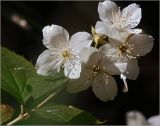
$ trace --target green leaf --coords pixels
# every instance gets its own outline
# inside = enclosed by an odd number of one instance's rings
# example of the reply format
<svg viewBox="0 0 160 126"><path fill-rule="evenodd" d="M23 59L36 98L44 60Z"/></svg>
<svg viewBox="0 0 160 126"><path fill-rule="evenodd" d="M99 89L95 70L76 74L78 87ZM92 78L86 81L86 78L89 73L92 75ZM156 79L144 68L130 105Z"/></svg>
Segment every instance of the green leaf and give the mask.
<svg viewBox="0 0 160 126"><path fill-rule="evenodd" d="M35 70L32 64L22 57L18 55L17 55L13 52L5 48L1 48L1 54L2 58L1 65L1 79L2 81L1 88L16 98L16 100L22 104L23 104L28 100L30 96L29 92L27 88L28 88L27 83L28 78L36 74L35 71Z"/></svg>
<svg viewBox="0 0 160 126"><path fill-rule="evenodd" d="M87 112L79 109L72 106L60 105L52 105L54 104L46 106L45 106L35 110L36 114L42 118L43 118L54 121L55 122L61 124L95 124L96 122L96 118L94 116Z"/></svg>
<svg viewBox="0 0 160 126"><path fill-rule="evenodd" d="M41 97L42 98L48 95L51 93L55 92L56 90L64 87L67 82L68 79L64 77L64 76L63 72L60 72L54 76L48 76L50 77L42 76L37 74L33 65L25 59L24 58L5 48L2 48L2 89L3 89L8 93L15 97L17 100L19 102L23 104L32 96L35 100L36 99Z"/></svg>
<svg viewBox="0 0 160 126"><path fill-rule="evenodd" d="M18 55L14 52L7 49L8 48L1 47L1 54L2 58L1 56L2 60L1 58L2 62L4 62L8 67L23 68L26 70L27 77L32 77L35 73L36 75L36 71L32 63L27 60L23 57L19 55Z"/></svg>
<svg viewBox="0 0 160 126"><path fill-rule="evenodd" d="M39 98L45 95L46 94L52 93L56 91L58 89L62 89L66 84L68 80L65 76L64 78L63 72L61 72L59 73L54 76L49 76L49 77L38 75L33 77L29 79L27 83L29 84L27 85L31 85L31 94L35 100L36 99Z"/></svg>
<svg viewBox="0 0 160 126"><path fill-rule="evenodd" d="M96 120L96 124L103 124L107 122L107 120L103 120L103 121L100 120Z"/></svg>

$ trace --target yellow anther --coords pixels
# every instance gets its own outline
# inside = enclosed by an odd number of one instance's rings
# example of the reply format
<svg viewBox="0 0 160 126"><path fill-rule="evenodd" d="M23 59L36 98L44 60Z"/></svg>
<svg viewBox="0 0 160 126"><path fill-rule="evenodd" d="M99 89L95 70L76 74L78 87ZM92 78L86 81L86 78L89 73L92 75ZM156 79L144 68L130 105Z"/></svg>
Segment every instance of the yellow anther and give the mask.
<svg viewBox="0 0 160 126"><path fill-rule="evenodd" d="M63 58L65 59L69 59L71 55L69 52L69 51L66 50L62 52Z"/></svg>
<svg viewBox="0 0 160 126"><path fill-rule="evenodd" d="M93 72L94 74L98 74L96 73L100 72L100 67L95 65L93 65L92 73Z"/></svg>
<svg viewBox="0 0 160 126"><path fill-rule="evenodd" d="M121 45L117 48L119 49L121 53L127 52L127 50L126 46L122 45Z"/></svg>

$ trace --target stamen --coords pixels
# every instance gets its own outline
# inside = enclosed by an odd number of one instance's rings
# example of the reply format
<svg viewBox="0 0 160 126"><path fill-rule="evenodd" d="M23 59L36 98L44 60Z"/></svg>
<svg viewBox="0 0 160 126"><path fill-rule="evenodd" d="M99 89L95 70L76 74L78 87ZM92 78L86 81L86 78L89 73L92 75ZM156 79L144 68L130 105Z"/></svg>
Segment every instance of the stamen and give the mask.
<svg viewBox="0 0 160 126"><path fill-rule="evenodd" d="M133 56L134 50L135 52L135 48L134 44L131 44L127 41L125 42L117 48L118 52L117 51L118 56L119 56L124 58L125 56L125 59L131 60L132 58L136 58L136 56Z"/></svg>
<svg viewBox="0 0 160 126"><path fill-rule="evenodd" d="M121 17L121 11L119 6L118 15L119 20Z"/></svg>
<svg viewBox="0 0 160 126"><path fill-rule="evenodd" d="M68 51L63 51L62 54L64 58L68 58L70 55Z"/></svg>
<svg viewBox="0 0 160 126"><path fill-rule="evenodd" d="M128 92L128 87L126 79L126 76L122 74L120 74L120 78L122 79L124 83L123 92L126 93Z"/></svg>

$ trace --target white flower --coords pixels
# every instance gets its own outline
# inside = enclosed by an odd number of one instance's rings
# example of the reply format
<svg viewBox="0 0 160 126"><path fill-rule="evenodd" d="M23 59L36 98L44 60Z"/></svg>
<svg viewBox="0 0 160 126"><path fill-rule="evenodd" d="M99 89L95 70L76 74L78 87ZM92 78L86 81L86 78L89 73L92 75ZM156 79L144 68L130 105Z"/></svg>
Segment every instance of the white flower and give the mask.
<svg viewBox="0 0 160 126"><path fill-rule="evenodd" d="M153 126L159 126L160 124L160 115L156 115L154 116L153 116L148 119L148 123L152 125Z"/></svg>
<svg viewBox="0 0 160 126"><path fill-rule="evenodd" d="M146 125L155 126L159 126L160 124L160 115L156 115L151 117L147 120L142 113L141 113L137 111L131 111L127 113L126 116L127 125L130 126L142 126Z"/></svg>
<svg viewBox="0 0 160 126"><path fill-rule="evenodd" d="M87 89L91 86L94 93L100 100L104 101L113 100L116 95L118 90L115 79L110 75L119 75L121 72L117 68L114 63L103 57L101 53L98 49L91 47L89 48L84 48L81 53L80 57L82 64L82 70L80 78L79 78L75 80L70 80L70 81L67 88L68 92L72 93L76 93ZM126 64L125 65L126 67Z"/></svg>
<svg viewBox="0 0 160 126"><path fill-rule="evenodd" d="M122 61L127 63L127 67L125 71L123 73L122 71L121 79L123 79L125 86L126 89L124 90L127 90L126 78L135 80L137 77L139 73L138 63L136 58L140 56L143 56L150 52L153 46L153 41L154 41L153 37L146 34L137 34L135 35L129 36L129 37L126 42L123 42L119 41L109 38L109 44L106 44L104 45L100 48L102 53L112 61L118 60L116 61L118 62L122 62ZM121 66L118 68L121 69Z"/></svg>
<svg viewBox="0 0 160 126"><path fill-rule="evenodd" d="M129 5L121 11L119 7L113 2L109 0L107 0L103 2L99 2L98 9L99 16L102 21L98 21L95 26L96 30L97 33L101 33L106 35L112 38L119 40L125 41L128 36L128 35L133 34L137 34L143 31L140 29L134 29L139 23L141 19L141 9L138 5L134 3Z"/></svg>
<svg viewBox="0 0 160 126"><path fill-rule="evenodd" d="M65 76L71 78L71 79L75 78L79 78L81 70L81 64L79 58L79 54L80 50L84 47L90 47L90 45L92 41L91 35L89 33L85 32L79 32L72 35L70 41L69 39L69 35L67 31L63 28L61 26L55 25L50 25L52 26L47 26L43 28L43 34L44 40L43 38L43 43L48 49L46 50L38 57L36 65L37 69L37 73L43 75L53 75L61 70L61 68L64 68L64 72Z"/></svg>

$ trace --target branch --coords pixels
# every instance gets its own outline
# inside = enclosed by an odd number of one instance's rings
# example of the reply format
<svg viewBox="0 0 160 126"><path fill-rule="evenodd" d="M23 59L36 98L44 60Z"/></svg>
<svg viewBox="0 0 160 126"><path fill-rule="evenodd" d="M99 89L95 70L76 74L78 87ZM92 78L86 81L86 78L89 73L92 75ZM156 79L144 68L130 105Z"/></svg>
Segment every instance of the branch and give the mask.
<svg viewBox="0 0 160 126"><path fill-rule="evenodd" d="M35 107L37 108L34 108L30 111L34 111L39 108L47 102L60 91L60 89L55 92L51 94L39 104Z"/></svg>
<svg viewBox="0 0 160 126"><path fill-rule="evenodd" d="M24 108L23 108L23 105L21 105L21 111L18 117L13 120L6 125L9 126L15 124L16 122L19 122L19 121L26 119L28 117L30 116L29 113L24 113ZM39 104L34 108L31 111L34 111L42 106L43 105L50 100L54 96L60 91L60 89L53 93L51 94ZM24 114L23 113L24 113Z"/></svg>
<svg viewBox="0 0 160 126"><path fill-rule="evenodd" d="M9 126L16 123L16 122L20 122L19 121L24 119L28 117L29 115L29 113L22 114L24 113L24 108L22 104L21 106L21 111L18 117L13 120L6 125Z"/></svg>
<svg viewBox="0 0 160 126"><path fill-rule="evenodd" d="M27 117L29 117L29 113L24 113L26 114L20 115L16 118L7 124L7 126L9 126L15 124L15 123L25 119Z"/></svg>

